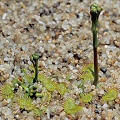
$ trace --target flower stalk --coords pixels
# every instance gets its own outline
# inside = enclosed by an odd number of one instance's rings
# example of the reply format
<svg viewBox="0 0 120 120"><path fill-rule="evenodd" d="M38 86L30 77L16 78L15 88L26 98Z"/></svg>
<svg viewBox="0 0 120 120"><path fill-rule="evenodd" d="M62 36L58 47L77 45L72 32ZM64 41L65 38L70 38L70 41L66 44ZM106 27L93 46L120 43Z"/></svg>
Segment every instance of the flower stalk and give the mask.
<svg viewBox="0 0 120 120"><path fill-rule="evenodd" d="M96 4L92 4L90 7L90 12L91 16L92 26L93 40L93 45L94 59L94 80L93 85L97 86L98 80L98 61L97 54L98 40L97 36L98 32L98 26L97 28L98 24L98 19L100 14L102 10L102 8L95 3Z"/></svg>
<svg viewBox="0 0 120 120"><path fill-rule="evenodd" d="M33 64L35 71L35 78L33 79L33 83L37 82L38 80L38 60L40 57L40 55L36 53L34 53L34 54L30 56L30 59Z"/></svg>

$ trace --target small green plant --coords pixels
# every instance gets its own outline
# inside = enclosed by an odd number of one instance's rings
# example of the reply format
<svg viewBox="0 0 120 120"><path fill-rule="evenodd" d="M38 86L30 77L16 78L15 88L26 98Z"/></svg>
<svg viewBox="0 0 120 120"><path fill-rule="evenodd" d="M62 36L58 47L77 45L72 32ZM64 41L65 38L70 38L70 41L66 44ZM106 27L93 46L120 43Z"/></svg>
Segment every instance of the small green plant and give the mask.
<svg viewBox="0 0 120 120"><path fill-rule="evenodd" d="M112 89L106 93L102 98L104 101L111 101L116 99L118 94L116 90L114 89Z"/></svg>
<svg viewBox="0 0 120 120"><path fill-rule="evenodd" d="M64 109L67 114L74 114L83 109L82 108L82 107L76 104L75 103L74 99L70 98L68 98L65 102L63 106L64 106Z"/></svg>
<svg viewBox="0 0 120 120"><path fill-rule="evenodd" d="M98 30L97 25L98 27L98 22L99 14L101 13L102 9L101 7L96 4L92 4L90 7L90 12L91 16L92 26L93 39L93 43L94 57L94 80L93 84L96 86L97 86L98 80L98 61L97 54L98 40L97 36Z"/></svg>
<svg viewBox="0 0 120 120"><path fill-rule="evenodd" d="M33 98L31 97L36 97L36 92L37 94L36 88L37 90L37 85L33 84L33 81L34 77L33 76L35 75L31 75L31 76L26 74L26 71L24 70L22 71L24 75L21 81L19 79L15 79L12 81L13 87L14 85L14 90L19 88L20 85L23 89L25 93L26 94L30 97Z"/></svg>
<svg viewBox="0 0 120 120"><path fill-rule="evenodd" d="M1 88L2 96L4 99L13 99L14 97L13 88L11 84L6 84Z"/></svg>
<svg viewBox="0 0 120 120"><path fill-rule="evenodd" d="M34 54L30 56L30 59L33 64L33 66L35 70L35 77L34 74L30 76L30 75L27 74L25 69L22 70L22 72L24 75L21 81L18 79L16 79L12 81L12 82L15 90L15 87L19 87L20 86L24 89L25 93L27 93L29 97L32 97L30 98L35 97L36 97L40 96L38 92L37 94L37 88L38 86L34 83L37 82L38 82L38 59L42 56L36 53L34 53Z"/></svg>

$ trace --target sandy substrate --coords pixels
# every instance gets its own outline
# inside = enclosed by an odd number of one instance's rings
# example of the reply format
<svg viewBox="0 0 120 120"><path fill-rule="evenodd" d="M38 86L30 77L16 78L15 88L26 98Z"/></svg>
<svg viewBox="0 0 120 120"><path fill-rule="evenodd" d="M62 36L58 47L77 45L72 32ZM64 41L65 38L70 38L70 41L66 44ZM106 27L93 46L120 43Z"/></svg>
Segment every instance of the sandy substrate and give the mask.
<svg viewBox="0 0 120 120"><path fill-rule="evenodd" d="M8 83L12 84L11 83L14 78L19 78L23 76L22 71L23 68L28 69L27 73L30 74L29 68L32 64L29 57L35 52L42 54L42 58L40 58L38 67L42 69L38 72L50 77L54 81L58 83L65 83L70 90L71 91L66 93L62 96L60 96L57 91L53 91L51 100L44 114L36 117L32 111L21 110L19 105L17 103L13 103L11 99L4 99L2 96L2 91L0 94L0 120L120 120L120 52L120 0L100 0L98 3L98 0L19 0L1 0L0 3L0 87L1 87ZM98 61L100 69L99 74L99 81L97 89L92 85L92 81L88 81L83 85L85 93L91 93L93 97L92 102L85 104L79 99L83 89L79 87L82 81L80 76L82 73L82 68L86 65L93 62L93 50L92 41L91 24L91 20L89 11L91 3L97 3L102 6L103 10L99 17L100 25L99 32L99 36ZM67 98L73 98L76 104L84 106L82 110L74 114L70 115L65 112L63 105ZM101 97L105 95L105 93L111 89L115 89L118 94L115 100L109 101L103 101ZM33 102L37 107L40 103L41 99L39 98L33 100ZM42 88L45 88L39 81L38 85ZM25 93L19 93L20 91L16 92L21 95Z"/></svg>

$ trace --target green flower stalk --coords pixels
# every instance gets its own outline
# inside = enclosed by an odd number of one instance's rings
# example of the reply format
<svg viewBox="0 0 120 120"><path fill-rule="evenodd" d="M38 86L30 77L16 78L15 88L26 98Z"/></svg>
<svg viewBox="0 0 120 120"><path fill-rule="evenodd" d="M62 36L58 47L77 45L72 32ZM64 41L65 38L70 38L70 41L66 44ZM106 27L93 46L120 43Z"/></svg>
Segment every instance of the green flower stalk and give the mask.
<svg viewBox="0 0 120 120"><path fill-rule="evenodd" d="M95 3L96 4L92 4L90 7L90 12L91 16L92 26L93 39L93 43L94 57L94 80L93 84L96 86L98 82L98 61L97 54L98 40L97 36L98 30L98 26L97 28L98 24L98 20L100 13L102 10L102 8Z"/></svg>
<svg viewBox="0 0 120 120"><path fill-rule="evenodd" d="M33 79L33 83L37 82L38 80L38 60L40 57L40 55L36 53L34 53L31 57L30 55L30 59L33 64L33 65L35 69L35 78Z"/></svg>

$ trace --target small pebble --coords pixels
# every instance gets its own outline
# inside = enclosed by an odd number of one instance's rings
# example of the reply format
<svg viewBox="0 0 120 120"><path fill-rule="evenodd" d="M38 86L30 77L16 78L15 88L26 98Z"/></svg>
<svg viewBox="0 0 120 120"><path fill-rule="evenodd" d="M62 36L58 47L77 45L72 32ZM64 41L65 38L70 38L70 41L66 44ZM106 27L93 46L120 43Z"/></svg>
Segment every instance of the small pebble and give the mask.
<svg viewBox="0 0 120 120"><path fill-rule="evenodd" d="M82 59L82 57L78 54L74 54L74 56L73 57L78 60Z"/></svg>
<svg viewBox="0 0 120 120"><path fill-rule="evenodd" d="M3 20L5 20L8 14L6 13L4 13L2 17Z"/></svg>
<svg viewBox="0 0 120 120"><path fill-rule="evenodd" d="M119 42L115 40L114 43L115 46L120 47L120 42Z"/></svg>
<svg viewBox="0 0 120 120"><path fill-rule="evenodd" d="M6 106L7 107L2 107L2 113L5 115L10 115L12 112L12 110Z"/></svg>
<svg viewBox="0 0 120 120"><path fill-rule="evenodd" d="M98 114L99 114L99 110L96 109L94 112Z"/></svg>
<svg viewBox="0 0 120 120"><path fill-rule="evenodd" d="M106 102L102 107L102 108L107 109L108 105Z"/></svg>
<svg viewBox="0 0 120 120"><path fill-rule="evenodd" d="M115 109L115 106L110 106L109 109Z"/></svg>
<svg viewBox="0 0 120 120"><path fill-rule="evenodd" d="M99 92L102 96L104 94L104 90L100 90Z"/></svg>
<svg viewBox="0 0 120 120"><path fill-rule="evenodd" d="M4 99L2 102L3 106L4 106L8 105L8 101Z"/></svg>
<svg viewBox="0 0 120 120"><path fill-rule="evenodd" d="M103 67L101 67L100 70L104 73L108 72L107 71L107 68Z"/></svg>
<svg viewBox="0 0 120 120"><path fill-rule="evenodd" d="M68 62L68 58L63 58L62 61L64 62Z"/></svg>

